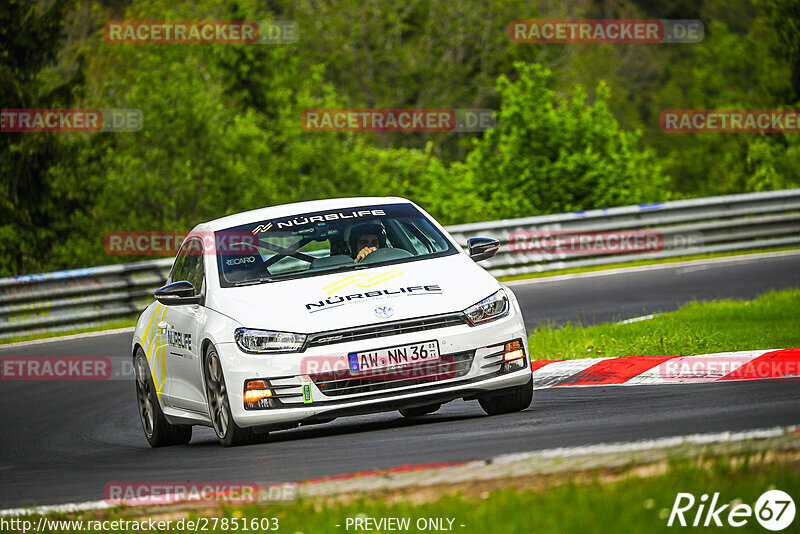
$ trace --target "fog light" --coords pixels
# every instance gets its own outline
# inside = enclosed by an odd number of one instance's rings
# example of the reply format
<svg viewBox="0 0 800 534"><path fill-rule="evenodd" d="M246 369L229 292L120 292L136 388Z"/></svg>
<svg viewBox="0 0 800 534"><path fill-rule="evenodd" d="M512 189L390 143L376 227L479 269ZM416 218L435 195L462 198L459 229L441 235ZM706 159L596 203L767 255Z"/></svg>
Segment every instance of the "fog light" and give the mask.
<svg viewBox="0 0 800 534"><path fill-rule="evenodd" d="M253 409L268 408L272 406L271 399L273 392L266 380L249 380L245 382L244 401L244 405L245 409Z"/></svg>
<svg viewBox="0 0 800 534"><path fill-rule="evenodd" d="M516 340L505 344L503 360L507 362L519 359L524 358L525 354L521 342L518 340Z"/></svg>
<svg viewBox="0 0 800 534"><path fill-rule="evenodd" d="M505 373L516 371L525 368L526 366L525 352L521 340L515 340L504 344L503 363L501 371Z"/></svg>
<svg viewBox="0 0 800 534"><path fill-rule="evenodd" d="M508 362L504 363L504 372L508 372L514 371L525 368L525 361L523 357L522 359L518 359Z"/></svg>

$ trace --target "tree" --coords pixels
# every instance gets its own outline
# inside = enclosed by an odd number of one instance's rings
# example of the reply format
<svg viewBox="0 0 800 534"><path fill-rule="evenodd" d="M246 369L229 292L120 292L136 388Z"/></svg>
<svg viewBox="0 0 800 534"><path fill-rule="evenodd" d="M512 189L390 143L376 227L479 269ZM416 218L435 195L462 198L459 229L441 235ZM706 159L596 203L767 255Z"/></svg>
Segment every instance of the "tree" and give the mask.
<svg viewBox="0 0 800 534"><path fill-rule="evenodd" d="M80 135L72 136L56 133L19 133L1 132L0 137L0 275L20 274L36 269L41 263L41 257L49 252L52 242L64 235L60 223L80 200L77 196L64 194L64 183L59 180L57 168L71 166L70 160L75 153L74 147L81 142ZM79 62L74 71L66 76L51 71L62 42L66 15L73 6L70 2L53 2L44 7L34 0L8 0L0 12L0 100L4 108L61 108L70 106L82 83L82 69Z"/></svg>
<svg viewBox="0 0 800 534"><path fill-rule="evenodd" d="M489 219L519 217L666 200L668 179L664 176L661 165L651 150L638 149L639 132L622 131L607 106L609 91L602 82L597 88L594 103L588 103L586 91L577 86L570 97L559 97L551 85L551 72L538 65L517 64L518 79L512 82L504 76L499 78L497 89L502 99L497 128L486 133L466 158L466 163L454 165L453 172L464 172L476 185L490 209L483 215Z"/></svg>

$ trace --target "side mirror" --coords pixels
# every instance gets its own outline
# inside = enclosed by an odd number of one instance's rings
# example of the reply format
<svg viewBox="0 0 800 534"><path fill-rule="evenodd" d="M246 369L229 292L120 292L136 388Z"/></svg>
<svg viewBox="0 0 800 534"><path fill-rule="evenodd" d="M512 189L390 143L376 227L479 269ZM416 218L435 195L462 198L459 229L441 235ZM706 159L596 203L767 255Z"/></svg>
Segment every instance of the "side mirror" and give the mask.
<svg viewBox="0 0 800 534"><path fill-rule="evenodd" d="M167 285L160 288L155 292L154 296L161 304L168 305L179 305L200 304L204 295L195 295L195 290L192 284L186 281L179 281Z"/></svg>
<svg viewBox="0 0 800 534"><path fill-rule="evenodd" d="M467 243L469 251L469 256L476 262L494 257L498 251L501 243L496 239L483 237L475 237L467 240Z"/></svg>

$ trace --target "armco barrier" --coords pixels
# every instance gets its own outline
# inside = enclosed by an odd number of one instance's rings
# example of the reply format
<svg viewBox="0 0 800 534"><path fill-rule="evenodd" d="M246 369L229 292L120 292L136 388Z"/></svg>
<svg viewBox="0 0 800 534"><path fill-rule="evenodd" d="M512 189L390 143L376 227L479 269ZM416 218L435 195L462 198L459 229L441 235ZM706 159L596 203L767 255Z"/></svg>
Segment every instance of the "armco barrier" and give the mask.
<svg viewBox="0 0 800 534"><path fill-rule="evenodd" d="M499 239L503 246L495 257L480 264L497 277L648 259L763 248L792 247L800 245L800 189L724 196L551 215L450 226L448 230L458 242L465 243L467 238L479 235ZM553 254L531 254L509 251L509 236L516 231L545 230L576 231L623 231L645 230L658 230L664 237L664 249L659 251L638 254L598 255L567 253Z"/></svg>
<svg viewBox="0 0 800 534"><path fill-rule="evenodd" d="M497 277L609 264L627 261L761 248L800 247L800 189L697 199L450 226L447 230L464 246L468 237L482 236L498 238L503 245L497 256L480 264ZM52 332L103 323L111 319L133 317L152 299L152 292L165 281L173 259L165 259L0 279L0 338L43 332ZM576 253L537 254L510 250L509 237L514 231L617 231L656 230L663 236L663 248L657 252L616 254Z"/></svg>
<svg viewBox="0 0 800 534"><path fill-rule="evenodd" d="M54 332L79 327L88 327L115 319L136 316L152 298L153 291L165 281L172 263L172 258L141 262L5 278L0 279L0 339L29 333Z"/></svg>

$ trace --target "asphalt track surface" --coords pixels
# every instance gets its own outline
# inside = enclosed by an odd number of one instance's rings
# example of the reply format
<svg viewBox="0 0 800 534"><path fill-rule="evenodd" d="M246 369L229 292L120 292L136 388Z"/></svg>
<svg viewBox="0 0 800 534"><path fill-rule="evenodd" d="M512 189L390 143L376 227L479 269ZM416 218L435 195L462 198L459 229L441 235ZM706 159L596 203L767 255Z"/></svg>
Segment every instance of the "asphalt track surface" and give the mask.
<svg viewBox="0 0 800 534"><path fill-rule="evenodd" d="M0 434L0 508L102 500L104 486L111 481L249 481L265 484L306 479L407 464L478 459L507 453L711 432L734 431L800 424L800 381L787 380L675 385L537 389L532 405L525 412L495 417L485 416L476 402L457 401L444 406L437 413L418 419L403 419L397 412L339 419L327 424L273 433L267 443L229 449L219 447L211 429L196 427L190 445L154 450L146 444L137 415L133 382L126 379L94 382L44 381L0 381L0 401L3 413ZM514 285L530 327L544 320L561 323L578 320L588 324L671 310L688 301L722 298L751 298L772 289L800 287L800 254L685 267L679 266L618 274ZM0 349L0 356L94 356L127 357L131 334L117 334Z"/></svg>
<svg viewBox="0 0 800 534"><path fill-rule="evenodd" d="M707 262L673 266L665 264L635 268L632 272L610 275L601 271L557 278L550 282L545 278L510 283L522 305L526 326L530 329L541 323L563 324L569 321L588 325L636 317L659 312L673 311L682 305L694 300L703 301L722 299L751 299L769 291L800 286L800 252L780 256L751 258L718 258Z"/></svg>

